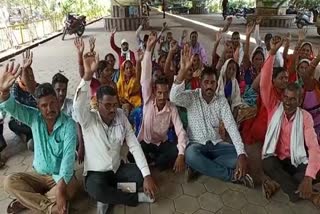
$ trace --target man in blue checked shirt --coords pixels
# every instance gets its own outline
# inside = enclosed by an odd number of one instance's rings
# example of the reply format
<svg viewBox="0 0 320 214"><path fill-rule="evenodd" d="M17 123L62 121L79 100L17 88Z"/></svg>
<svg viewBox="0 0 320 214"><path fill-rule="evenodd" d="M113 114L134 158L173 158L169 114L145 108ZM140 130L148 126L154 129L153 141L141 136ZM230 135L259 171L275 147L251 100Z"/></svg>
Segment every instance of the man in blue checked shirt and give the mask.
<svg viewBox="0 0 320 214"><path fill-rule="evenodd" d="M19 65L15 67L12 62L11 66L7 65L4 70L0 74L0 109L2 109L11 115L16 119L31 127L34 141L34 160L33 162L34 172L20 173L9 175L4 181L4 190L16 199L11 202L8 207L7 213L17 213L24 209L30 209L35 212L48 213L56 213L63 214L68 213L68 206L67 202L75 195L78 184L74 175L74 164L77 136L76 126L72 118L60 112L60 107L57 96L54 89L50 83L40 84L36 89L34 95L36 99L38 108L29 107L19 103L10 95L10 89L21 72L25 72L25 68L19 69Z"/></svg>

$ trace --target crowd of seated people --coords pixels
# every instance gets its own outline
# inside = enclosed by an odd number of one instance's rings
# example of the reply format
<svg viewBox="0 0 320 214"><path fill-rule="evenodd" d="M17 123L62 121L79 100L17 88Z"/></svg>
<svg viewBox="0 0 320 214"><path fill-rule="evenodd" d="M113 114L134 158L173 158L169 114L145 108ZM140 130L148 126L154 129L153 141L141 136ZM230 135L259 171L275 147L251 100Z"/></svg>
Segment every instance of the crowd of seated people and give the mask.
<svg viewBox="0 0 320 214"><path fill-rule="evenodd" d="M252 188L261 184L264 196L269 199L281 188L289 197L290 201L309 200L320 208L320 194L312 185L319 181L320 159L320 84L315 74L320 60L320 53L313 50L312 44L306 41L306 32L299 30L299 37L292 54L288 53L291 41L290 34L283 37L268 33L262 42L259 33L260 17L247 25L245 43L241 42L239 32L234 32L230 40L225 34L233 21L228 17L225 27L216 33L216 40L212 47L212 63L208 65L208 56L203 44L198 39L198 32L194 31L189 34L184 30L179 41L172 32L166 32L166 36L161 35L168 29L165 23L161 32L151 32L141 37L142 24L136 33L139 50L133 51L127 40L122 38L120 48L115 43L116 29L111 32L110 46L117 54L108 53L101 60L95 49L95 38L89 38L89 50L85 52L85 41L81 38L75 38L80 81L73 99L67 98L68 78L61 72L55 73L50 84L36 82L32 67L33 55L29 49L23 55L22 64L9 63L0 71L0 153L7 145L3 135L3 120L6 114L11 116L9 128L26 142L30 150L34 151L33 172L19 172L7 176L4 181L4 190L14 198L8 206L7 213L18 213L26 208L41 213L68 213L69 204L81 187L74 171L74 161L83 162L84 189L97 204L99 214L109 213L110 206L121 204L134 207L140 203L153 203L158 190L157 177L152 176L152 170L172 170L176 173L186 172L187 182L195 180L200 174ZM257 47L250 47L250 38L253 32ZM0 166L6 165L2 160ZM125 146L129 152L124 152ZM279 50L283 46L283 53Z"/></svg>

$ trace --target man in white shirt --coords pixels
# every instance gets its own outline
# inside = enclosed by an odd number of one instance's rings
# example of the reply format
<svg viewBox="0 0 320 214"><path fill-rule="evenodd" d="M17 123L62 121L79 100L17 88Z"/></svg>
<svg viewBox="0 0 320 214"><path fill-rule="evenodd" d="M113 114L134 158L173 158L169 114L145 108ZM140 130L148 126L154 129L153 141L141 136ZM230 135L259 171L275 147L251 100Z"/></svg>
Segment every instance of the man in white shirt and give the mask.
<svg viewBox="0 0 320 214"><path fill-rule="evenodd" d="M52 85L58 97L59 102L61 107L61 111L68 115L68 116L73 117L73 100L69 98L65 97L67 96L68 80L69 81L64 75L60 73L57 73L53 76L52 81Z"/></svg>
<svg viewBox="0 0 320 214"><path fill-rule="evenodd" d="M226 98L216 95L217 81L217 75L212 69L208 68L203 70L201 76L201 89L191 90L185 90L185 84L184 80L188 70L192 64L192 60L191 51L187 44L183 51L179 73L172 87L170 94L170 100L178 106L186 107L188 114L188 129L189 143L186 148L185 155L187 165L199 173L209 176L218 178L227 181L231 181L253 187L253 182L251 178L247 173L247 159L243 143ZM220 121L222 121L232 140L233 144L223 142L219 133Z"/></svg>
<svg viewBox="0 0 320 214"><path fill-rule="evenodd" d="M262 47L265 57L266 60L267 58L268 53L271 48L270 46L270 42L272 38L273 37L271 33L268 33L265 35L264 42L261 40L260 35L260 28L261 18L258 18L256 21L254 36L256 42L256 46ZM284 61L282 53L278 50L275 56L274 67L283 67L284 65Z"/></svg>
<svg viewBox="0 0 320 214"><path fill-rule="evenodd" d="M77 120L75 117L73 109L73 100L69 98L67 98L67 94L68 82L69 82L68 78L59 72L54 75L52 79L52 85L58 97L59 102L61 111L62 112L71 117L77 122ZM80 165L83 162L84 158L84 145L82 132L81 127L78 122L77 124L77 136L78 140L77 147L77 152L76 156Z"/></svg>
<svg viewBox="0 0 320 214"><path fill-rule="evenodd" d="M85 145L84 171L85 179L85 187L90 196L97 201L107 204L123 204L131 206L135 206L140 202L153 202L155 193L157 188L150 174L150 171L141 147L135 136L130 124L123 111L118 108L118 101L116 91L112 88L108 86L102 86L97 91L98 110L94 109L90 111L90 85L93 74L97 68L98 60L94 53L87 53L84 57L84 61L85 73L77 90L74 101L74 109L75 115L82 128ZM134 157L136 164L127 164L121 163L120 152L124 141L125 141ZM143 185L144 192L134 193L123 192L117 189L117 184L122 182L133 182L137 184L136 189Z"/></svg>
<svg viewBox="0 0 320 214"><path fill-rule="evenodd" d="M234 50L235 52L238 48L239 50L239 54L238 59L234 59L239 63L237 64L241 65L243 59L244 53L243 44L241 43L240 34L240 33L236 31L234 32L233 33L231 37L231 41L233 42Z"/></svg>

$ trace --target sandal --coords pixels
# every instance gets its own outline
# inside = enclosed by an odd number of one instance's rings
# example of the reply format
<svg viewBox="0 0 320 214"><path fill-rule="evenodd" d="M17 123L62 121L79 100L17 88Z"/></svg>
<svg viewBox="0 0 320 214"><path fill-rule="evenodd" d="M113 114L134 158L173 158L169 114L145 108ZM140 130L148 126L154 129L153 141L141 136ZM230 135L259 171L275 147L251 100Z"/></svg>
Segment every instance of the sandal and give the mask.
<svg viewBox="0 0 320 214"><path fill-rule="evenodd" d="M22 205L17 199L12 200L11 202L8 206L7 210L7 214L17 214L26 209L28 209Z"/></svg>
<svg viewBox="0 0 320 214"><path fill-rule="evenodd" d="M265 198L269 200L280 188L280 185L276 182L270 179L271 178L267 178L263 181L262 186L262 190L263 194L265 197Z"/></svg>
<svg viewBox="0 0 320 214"><path fill-rule="evenodd" d="M320 206L320 194L319 193L316 193L312 194L311 199L311 201L319 210Z"/></svg>

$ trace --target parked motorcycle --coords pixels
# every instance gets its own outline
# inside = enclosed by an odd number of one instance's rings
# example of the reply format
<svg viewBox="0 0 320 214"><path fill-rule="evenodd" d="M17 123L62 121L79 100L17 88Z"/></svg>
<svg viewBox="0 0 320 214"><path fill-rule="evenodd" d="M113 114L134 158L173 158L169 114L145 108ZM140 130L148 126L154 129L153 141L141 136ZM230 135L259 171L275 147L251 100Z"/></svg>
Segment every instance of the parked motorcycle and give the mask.
<svg viewBox="0 0 320 214"><path fill-rule="evenodd" d="M298 28L301 29L305 26L313 25L314 24L313 19L313 14L309 11L299 11L296 17L296 23Z"/></svg>
<svg viewBox="0 0 320 214"><path fill-rule="evenodd" d="M72 35L73 34L77 34L78 37L82 36L85 30L86 22L86 16L77 16L70 14L68 14L66 19L64 28L63 29L62 40L64 40L66 34Z"/></svg>
<svg viewBox="0 0 320 214"><path fill-rule="evenodd" d="M237 19L238 17L238 19L242 17L246 19L248 14L254 14L255 12L255 8L244 8L246 7L238 9L237 9L231 7L229 8L228 8L225 14L223 14L225 20L227 16L236 16Z"/></svg>
<svg viewBox="0 0 320 214"><path fill-rule="evenodd" d="M250 14L254 14L255 12L255 8L248 8L244 7L244 8L238 10L236 14L234 15L238 18L242 17L246 19L247 19L247 15Z"/></svg>
<svg viewBox="0 0 320 214"><path fill-rule="evenodd" d="M286 9L286 14L297 14L298 13L296 8L292 5L291 4L287 10Z"/></svg>
<svg viewBox="0 0 320 214"><path fill-rule="evenodd" d="M230 7L229 6L223 14L222 13L224 20L229 16L235 16L236 12L236 10L234 8Z"/></svg>
<svg viewBox="0 0 320 214"><path fill-rule="evenodd" d="M312 12L313 16L313 22L316 22L317 20L318 15L319 17L320 11L320 6L315 6L311 8L310 7L309 11Z"/></svg>

